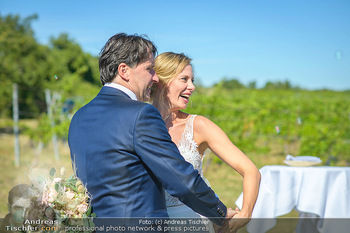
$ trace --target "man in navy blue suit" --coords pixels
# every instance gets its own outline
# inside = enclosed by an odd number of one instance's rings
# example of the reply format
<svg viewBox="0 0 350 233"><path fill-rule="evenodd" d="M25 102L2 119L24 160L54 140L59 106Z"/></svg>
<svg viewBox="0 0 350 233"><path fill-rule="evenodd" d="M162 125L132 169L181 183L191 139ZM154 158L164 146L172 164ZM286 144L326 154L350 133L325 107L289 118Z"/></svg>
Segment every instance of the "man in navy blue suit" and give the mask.
<svg viewBox="0 0 350 233"><path fill-rule="evenodd" d="M226 218L232 217L233 211L229 209L217 198L215 194L206 184L191 164L185 161L172 141L159 112L154 106L143 102L149 100L152 84L158 82L158 78L154 70L154 57L157 51L153 43L144 37L119 33L110 38L101 51L99 63L101 81L104 86L93 100L76 112L71 122L68 138L72 161L76 169L76 174L86 186L92 197L92 205L94 213L99 217L139 218L158 217L167 217L163 186L172 195L178 198L195 211L207 217L218 225L222 225Z"/></svg>

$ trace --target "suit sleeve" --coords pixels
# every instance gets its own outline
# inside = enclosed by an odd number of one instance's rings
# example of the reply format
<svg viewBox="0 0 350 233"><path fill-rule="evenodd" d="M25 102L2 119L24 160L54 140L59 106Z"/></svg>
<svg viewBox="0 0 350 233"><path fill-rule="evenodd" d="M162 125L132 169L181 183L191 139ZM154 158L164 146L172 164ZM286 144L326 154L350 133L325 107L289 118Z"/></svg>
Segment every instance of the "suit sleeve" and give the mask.
<svg viewBox="0 0 350 233"><path fill-rule="evenodd" d="M218 199L213 191L207 185L190 163L186 162L179 152L176 146L171 140L171 138L167 131L165 124L156 108L151 105L145 105L140 111L135 124L134 141L135 152L159 180L168 193L176 197L196 212L201 214L207 217L217 224L222 225L227 210L225 205Z"/></svg>

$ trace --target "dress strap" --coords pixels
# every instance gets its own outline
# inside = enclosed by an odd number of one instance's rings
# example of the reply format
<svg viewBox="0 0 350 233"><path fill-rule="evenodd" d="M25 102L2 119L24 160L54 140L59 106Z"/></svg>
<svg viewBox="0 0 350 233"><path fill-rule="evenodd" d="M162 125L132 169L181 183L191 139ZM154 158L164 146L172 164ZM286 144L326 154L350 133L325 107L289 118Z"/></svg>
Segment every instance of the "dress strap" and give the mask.
<svg viewBox="0 0 350 233"><path fill-rule="evenodd" d="M193 140L193 136L194 132L193 130L193 126L194 118L198 115L190 115L190 116L186 124L185 130L183 131L187 132L184 134L187 135L185 134L190 135L190 138L186 139L189 140Z"/></svg>

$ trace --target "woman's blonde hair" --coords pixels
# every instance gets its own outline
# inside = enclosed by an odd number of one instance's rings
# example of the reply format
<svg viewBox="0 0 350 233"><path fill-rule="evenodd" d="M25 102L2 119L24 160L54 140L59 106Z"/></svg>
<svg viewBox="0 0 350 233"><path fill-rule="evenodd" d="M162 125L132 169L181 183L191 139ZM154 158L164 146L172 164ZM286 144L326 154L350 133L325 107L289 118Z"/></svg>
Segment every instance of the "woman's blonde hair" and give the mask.
<svg viewBox="0 0 350 233"><path fill-rule="evenodd" d="M169 113L170 105L169 101L167 97L168 87L178 74L181 73L186 66L191 64L192 59L186 56L185 54L181 53L166 52L157 56L155 60L155 67L154 69L160 81L155 85L153 85L151 96L152 104L159 110L161 114L163 119L167 118Z"/></svg>

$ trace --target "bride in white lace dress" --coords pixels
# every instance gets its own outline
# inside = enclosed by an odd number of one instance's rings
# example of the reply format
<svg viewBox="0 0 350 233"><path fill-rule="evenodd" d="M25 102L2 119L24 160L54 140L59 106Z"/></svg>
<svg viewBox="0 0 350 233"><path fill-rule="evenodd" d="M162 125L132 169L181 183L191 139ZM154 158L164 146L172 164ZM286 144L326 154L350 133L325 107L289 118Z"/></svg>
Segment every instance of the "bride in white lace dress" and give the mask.
<svg viewBox="0 0 350 233"><path fill-rule="evenodd" d="M197 147L198 147L197 143L193 140L193 123L196 115L189 115L185 122L185 127L180 139L177 143L177 146L181 154L185 159L185 160L193 165L194 169L198 170L199 175L206 181L209 186L209 181L203 176L202 165L204 155L202 156L199 152ZM167 212L171 218L179 218L177 217L186 218L190 218L194 219L198 218L202 218L204 220L202 221L205 225L205 232L211 232L211 233L215 232L212 223L208 219L201 215L195 212L190 208L184 204L177 198L172 196L165 191L166 202L167 206Z"/></svg>
<svg viewBox="0 0 350 233"><path fill-rule="evenodd" d="M179 110L186 109L190 97L195 89L193 82L193 72L190 58L182 54L167 52L159 55L155 60L155 71L159 79L159 81L152 91L152 96L153 104L160 112L165 122L172 140L177 146L181 154L187 162L190 162L202 177L205 180L202 173L202 164L204 155L204 151L208 148L235 170L243 176L243 205L241 210L237 209L237 213L233 218L243 218L247 221L236 221L232 224L237 224L237 229L246 224L251 216L253 208L257 198L260 180L260 173L250 159L231 142L223 131L218 126L208 119L202 116L190 115ZM178 199L166 193L167 210L170 218L205 218L194 211L185 205ZM211 221L206 232L214 232Z"/></svg>

